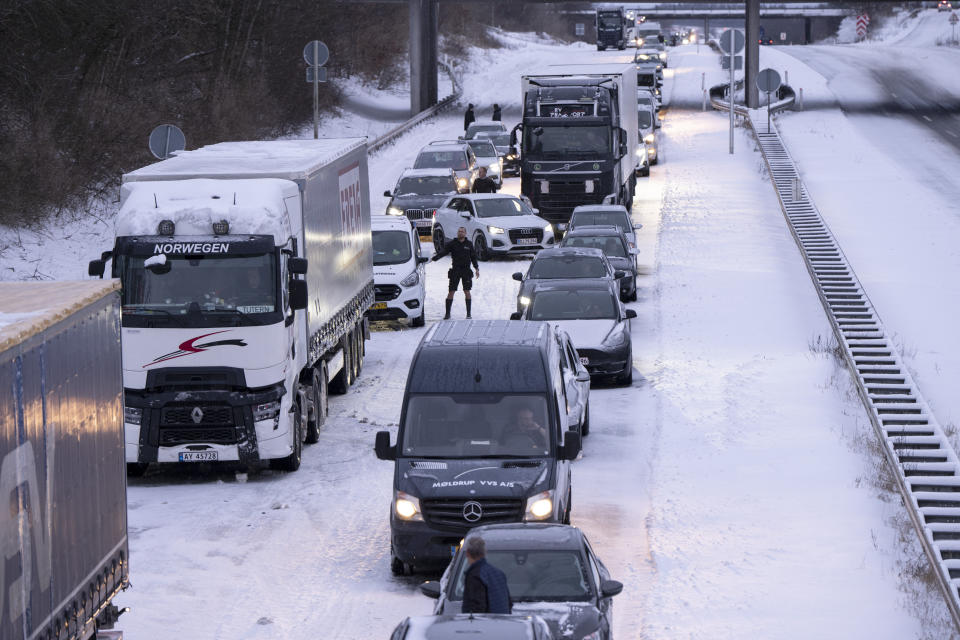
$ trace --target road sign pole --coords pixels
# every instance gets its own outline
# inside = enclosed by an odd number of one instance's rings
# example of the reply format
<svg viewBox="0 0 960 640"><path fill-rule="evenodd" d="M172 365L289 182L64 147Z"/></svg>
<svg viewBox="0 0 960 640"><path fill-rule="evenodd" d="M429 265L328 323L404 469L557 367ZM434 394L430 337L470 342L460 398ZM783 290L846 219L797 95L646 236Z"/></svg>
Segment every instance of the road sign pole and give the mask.
<svg viewBox="0 0 960 640"><path fill-rule="evenodd" d="M314 134L314 139L318 139L318 130L319 110L318 106L319 98L319 65L314 66L313 91L313 112ZM315 62L319 60L319 41L314 40L313 43L313 57Z"/></svg>
<svg viewBox="0 0 960 640"><path fill-rule="evenodd" d="M730 58L730 74L729 103L729 154L734 154L734 102L735 80L734 82L735 59L734 50L731 51Z"/></svg>
<svg viewBox="0 0 960 640"><path fill-rule="evenodd" d="M767 104L767 133L769 134L771 131L771 117L770 112L771 96L771 92L767 90L767 99L768 97Z"/></svg>

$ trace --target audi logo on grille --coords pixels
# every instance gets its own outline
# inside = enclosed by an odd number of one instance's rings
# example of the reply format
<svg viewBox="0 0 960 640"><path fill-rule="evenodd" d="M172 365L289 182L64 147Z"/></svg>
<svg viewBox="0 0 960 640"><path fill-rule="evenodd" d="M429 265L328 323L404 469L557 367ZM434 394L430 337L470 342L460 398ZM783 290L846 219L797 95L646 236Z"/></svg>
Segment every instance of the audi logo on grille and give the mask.
<svg viewBox="0 0 960 640"><path fill-rule="evenodd" d="M481 504L475 501L468 501L463 505L462 513L465 520L472 523L480 520L483 512Z"/></svg>
<svg viewBox="0 0 960 640"><path fill-rule="evenodd" d="M521 234L531 234L535 231L534 230L529 228L524 228L522 229L518 229L517 228L516 233Z"/></svg>
<svg viewBox="0 0 960 640"><path fill-rule="evenodd" d="M194 407L190 414L192 420L195 424L199 424L202 422L204 414L200 407Z"/></svg>

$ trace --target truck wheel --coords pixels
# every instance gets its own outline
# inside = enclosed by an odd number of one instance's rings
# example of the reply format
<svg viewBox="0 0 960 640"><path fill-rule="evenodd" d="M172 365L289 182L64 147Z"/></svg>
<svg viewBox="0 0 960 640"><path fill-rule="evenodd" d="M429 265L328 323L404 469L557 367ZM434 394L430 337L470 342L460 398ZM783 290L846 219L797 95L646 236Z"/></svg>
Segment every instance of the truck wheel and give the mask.
<svg viewBox="0 0 960 640"><path fill-rule="evenodd" d="M343 366L333 379L331 380L329 388L332 393L340 395L347 393L348 390L353 381L352 348L352 341L348 337L341 338L341 349L343 356Z"/></svg>
<svg viewBox="0 0 960 640"><path fill-rule="evenodd" d="M354 339L354 383L361 373L363 365L364 349L364 340L362 328L358 327L355 328L353 333Z"/></svg>
<svg viewBox="0 0 960 640"><path fill-rule="evenodd" d="M326 363L321 361L318 365L312 368L312 379L310 389L311 396L314 406L313 420L308 420L305 440L306 444L313 444L319 441L320 429L324 424L327 411L327 404L328 388L326 370Z"/></svg>
<svg viewBox="0 0 960 640"><path fill-rule="evenodd" d="M300 403L294 400L293 429L293 452L287 457L270 461L271 468L282 471L291 472L297 471L301 464L303 443L304 439L304 421L301 408Z"/></svg>
<svg viewBox="0 0 960 640"><path fill-rule="evenodd" d="M485 237L481 232L475 238L474 245L477 255L478 261L487 261L490 257Z"/></svg>
<svg viewBox="0 0 960 640"><path fill-rule="evenodd" d="M438 226L433 232L433 242L435 251L439 251L443 248L445 241L444 234L442 228Z"/></svg>
<svg viewBox="0 0 960 640"><path fill-rule="evenodd" d="M127 477L139 478L144 476L149 466L149 463L127 463L126 467Z"/></svg>
<svg viewBox="0 0 960 640"><path fill-rule="evenodd" d="M420 306L421 308L421 313L419 316L412 319L410 325L412 327L421 327L425 326L425 297Z"/></svg>

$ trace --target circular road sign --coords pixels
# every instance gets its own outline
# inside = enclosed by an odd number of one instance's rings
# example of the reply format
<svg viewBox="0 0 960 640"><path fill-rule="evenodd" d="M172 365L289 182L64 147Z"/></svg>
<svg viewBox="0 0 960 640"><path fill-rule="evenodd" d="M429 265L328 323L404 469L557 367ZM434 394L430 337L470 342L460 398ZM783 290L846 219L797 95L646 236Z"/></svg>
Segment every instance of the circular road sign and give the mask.
<svg viewBox="0 0 960 640"><path fill-rule="evenodd" d="M745 38L744 34L741 30L733 29L729 29L720 34L719 43L721 49L724 53L731 54L736 54L743 50L745 43Z"/></svg>
<svg viewBox="0 0 960 640"><path fill-rule="evenodd" d="M160 125L151 131L149 138L149 149L154 156L159 159L165 159L171 157L174 152L185 149L185 136L181 129L174 125Z"/></svg>
<svg viewBox="0 0 960 640"><path fill-rule="evenodd" d="M303 51L303 58L308 65L315 66L322 66L329 60L329 51L326 45L320 41L310 41L305 47ZM314 54L316 44L316 57Z"/></svg>
<svg viewBox="0 0 960 640"><path fill-rule="evenodd" d="M781 86L781 79L780 75L777 71L768 68L760 71L757 77L756 83L759 90L766 92L774 92Z"/></svg>

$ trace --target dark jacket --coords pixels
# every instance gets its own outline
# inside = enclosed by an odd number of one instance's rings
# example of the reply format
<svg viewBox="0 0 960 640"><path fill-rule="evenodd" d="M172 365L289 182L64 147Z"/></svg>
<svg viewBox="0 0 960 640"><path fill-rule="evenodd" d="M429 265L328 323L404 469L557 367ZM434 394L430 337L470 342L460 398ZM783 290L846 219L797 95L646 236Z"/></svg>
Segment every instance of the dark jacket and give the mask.
<svg viewBox="0 0 960 640"><path fill-rule="evenodd" d="M462 613L477 613L508 614L512 612L512 608L506 576L502 571L488 563L485 558L481 558L472 564L466 571Z"/></svg>
<svg viewBox="0 0 960 640"><path fill-rule="evenodd" d="M465 268L469 269L471 264L478 270L478 262L476 252L473 243L466 239L462 242L455 238L449 241L438 251L434 255L432 260L436 261L448 254L451 255L452 268Z"/></svg>
<svg viewBox="0 0 960 640"><path fill-rule="evenodd" d="M468 107L465 113L464 118L464 131L466 131L470 124L475 121L475 117L474 112L472 107Z"/></svg>
<svg viewBox="0 0 960 640"><path fill-rule="evenodd" d="M497 192L497 186L495 181L488 176L488 177L479 178L475 179L472 189L472 192L477 193L493 193Z"/></svg>
<svg viewBox="0 0 960 640"><path fill-rule="evenodd" d="M501 121L501 109L498 105L494 105L492 116L492 121Z"/></svg>

